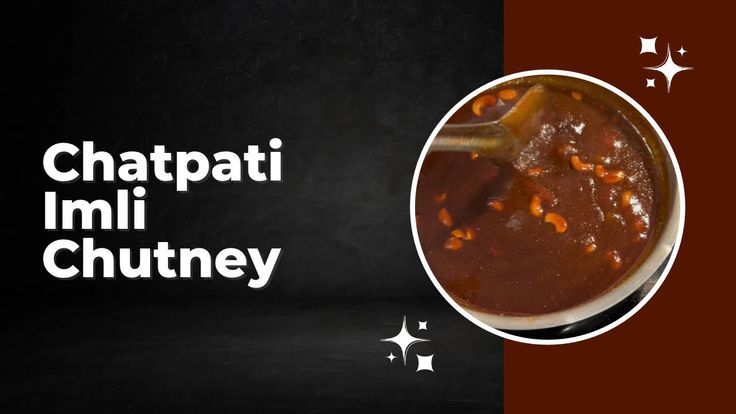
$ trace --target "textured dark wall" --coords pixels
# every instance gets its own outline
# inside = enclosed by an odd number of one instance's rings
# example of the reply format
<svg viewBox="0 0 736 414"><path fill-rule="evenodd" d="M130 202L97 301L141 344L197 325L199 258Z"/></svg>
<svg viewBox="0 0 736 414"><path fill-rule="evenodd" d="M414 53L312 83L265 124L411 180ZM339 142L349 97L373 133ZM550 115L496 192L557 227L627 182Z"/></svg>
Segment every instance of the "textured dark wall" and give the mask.
<svg viewBox="0 0 736 414"><path fill-rule="evenodd" d="M501 73L501 2L452 2L442 5L421 1L226 1L92 1L85 3L24 4L26 10L5 12L5 68L12 72L0 84L9 107L3 167L9 171L0 193L5 214L0 226L11 246L4 251L0 312L4 319L0 360L0 412L434 412L501 412L503 391L502 340L473 326L439 297L420 265L411 236L408 207L411 179L420 150L437 122L464 94ZM43 231L43 191L56 190L65 198L113 198L117 187L130 188L130 184L56 184L44 175L40 161L46 148L55 142L93 140L97 147L116 154L126 150L150 151L155 144L165 144L169 150L245 151L248 144L265 145L274 136L284 139L284 182L267 184L203 182L182 195L170 184L148 183L148 232L91 232L100 246L141 248L166 240L176 247L204 247L215 253L224 247L282 247L284 252L270 287L253 292L244 280L86 280L58 281L44 271L41 256L45 245L56 238L82 239L83 232ZM411 347L406 366L385 356L400 353L396 345L378 340L396 335L405 315L410 333L432 340ZM434 372L416 372L419 354L434 355ZM418 321L428 321L429 330L418 331Z"/></svg>
<svg viewBox="0 0 736 414"><path fill-rule="evenodd" d="M12 141L24 149L26 180L20 190L25 204L17 206L27 220L4 224L22 239L22 262L5 291L42 297L224 297L256 294L265 297L304 296L386 297L436 295L421 266L411 236L408 208L411 179L419 153L433 127L451 106L470 91L502 73L502 22L501 1L432 2L412 1L160 1L92 2L41 6L11 15L19 27L10 33L10 69L17 72L6 87L21 92L11 113ZM215 253L224 247L283 247L283 256L269 289L253 294L244 282L221 279L182 281L56 281L41 266L41 252L49 241L66 236L81 241L82 233L42 231L42 191L56 189L61 197L112 198L116 188L130 185L56 184L44 175L40 162L44 151L52 142L94 140L97 147L116 154L126 150L150 151L155 144L165 144L169 150L197 150L210 154L224 149L242 153L252 142L265 146L273 136L284 139L284 182L225 184L210 181L192 186L189 194L177 194L171 184L148 183L148 232L93 232L98 245L141 248L166 240L176 247L204 247Z"/></svg>

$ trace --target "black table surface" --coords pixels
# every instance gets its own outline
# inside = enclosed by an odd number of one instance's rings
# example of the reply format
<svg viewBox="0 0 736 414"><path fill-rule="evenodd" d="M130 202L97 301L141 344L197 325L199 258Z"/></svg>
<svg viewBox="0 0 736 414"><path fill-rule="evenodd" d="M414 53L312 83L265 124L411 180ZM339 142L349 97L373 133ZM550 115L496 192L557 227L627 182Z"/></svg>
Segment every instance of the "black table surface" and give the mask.
<svg viewBox="0 0 736 414"><path fill-rule="evenodd" d="M397 412L414 411L500 412L502 408L502 341L468 322L441 300L395 300L341 300L223 303L214 302L157 304L90 303L9 308L2 310L11 322L3 328L3 348L0 364L4 384L0 388L0 404L5 412L220 412L332 412L359 411ZM396 345L378 341L398 333L404 314L411 334L432 340L411 346L405 367ZM434 372L417 371L416 354L434 354ZM428 331L417 331L419 320L428 321ZM391 351L399 357L390 364L386 357Z"/></svg>

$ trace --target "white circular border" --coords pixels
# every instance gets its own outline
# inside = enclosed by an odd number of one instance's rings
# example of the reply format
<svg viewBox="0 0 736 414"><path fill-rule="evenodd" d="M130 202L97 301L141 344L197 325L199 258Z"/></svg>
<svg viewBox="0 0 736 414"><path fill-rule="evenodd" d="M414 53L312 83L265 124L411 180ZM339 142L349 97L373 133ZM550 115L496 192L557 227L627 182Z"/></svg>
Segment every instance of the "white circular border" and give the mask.
<svg viewBox="0 0 736 414"><path fill-rule="evenodd" d="M571 71L551 69L541 69L519 72L501 77L482 86L473 91L459 102L443 117L435 128L424 146L417 163L413 177L410 198L410 219L414 241L420 259L425 270L437 289L451 306L468 320L483 329L506 339L534 345L556 345L573 343L592 338L613 329L627 320L642 308L653 296L663 283L675 260L680 246L685 224L685 200L684 185L678 161L670 144L661 128L647 111L632 98L617 88L599 79L583 74ZM433 273L425 257L419 240L416 222L416 214L415 201L418 177L431 143L441 128L456 111L481 92L505 82L523 77L540 75L555 75L571 77L590 82L609 90L625 100L644 116L658 134L671 159L677 180L681 205L676 238L671 254L661 275L647 295L632 309L614 322L589 333L568 338L554 339L535 339L511 334L492 327L479 320L464 309L445 291Z"/></svg>

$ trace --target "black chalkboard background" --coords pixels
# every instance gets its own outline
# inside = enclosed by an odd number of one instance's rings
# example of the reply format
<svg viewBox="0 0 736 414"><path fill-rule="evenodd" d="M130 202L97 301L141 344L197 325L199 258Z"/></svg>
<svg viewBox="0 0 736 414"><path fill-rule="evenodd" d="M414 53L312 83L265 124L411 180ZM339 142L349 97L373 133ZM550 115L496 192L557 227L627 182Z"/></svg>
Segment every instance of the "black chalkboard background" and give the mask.
<svg viewBox="0 0 736 414"><path fill-rule="evenodd" d="M0 190L5 212L3 231L14 246L5 252L2 294L5 326L2 340L0 404L3 412L49 412L180 411L184 412L305 411L499 411L502 405L502 341L467 322L445 303L424 273L412 242L408 211L411 180L418 154L438 120L466 93L502 74L502 2L494 1L427 2L419 1L225 1L206 2L178 1L97 1L30 5L7 13L4 97L10 105L5 155L6 187ZM147 232L47 232L43 230L43 191L56 190L61 198L112 199L117 188L132 188L131 184L56 184L45 176L40 161L51 143L93 140L98 148L116 154L130 149L147 153L158 143L172 151L243 152L250 143L265 147L272 136L283 139L284 182L267 184L202 182L184 194L158 181L147 184L148 228ZM104 247L153 247L157 241L167 241L175 247L203 247L214 253L225 247L281 247L284 253L269 288L252 292L246 282L215 277L211 280L56 280L43 269L41 255L48 242L64 237L78 241L89 235ZM413 346L406 367L384 358L397 347L377 340L395 335L405 314L410 332L433 341ZM416 353L434 354L435 372L416 372ZM416 332L418 320L429 320L429 331Z"/></svg>

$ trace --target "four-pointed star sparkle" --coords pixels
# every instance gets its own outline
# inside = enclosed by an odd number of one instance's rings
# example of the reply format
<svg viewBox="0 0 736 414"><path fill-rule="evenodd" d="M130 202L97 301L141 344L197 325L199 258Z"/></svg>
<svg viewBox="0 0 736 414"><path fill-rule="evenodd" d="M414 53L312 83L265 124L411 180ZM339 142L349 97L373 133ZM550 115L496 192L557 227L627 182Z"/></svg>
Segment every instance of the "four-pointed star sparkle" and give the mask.
<svg viewBox="0 0 736 414"><path fill-rule="evenodd" d="M655 86L655 79L646 78L646 87L649 88L654 88Z"/></svg>
<svg viewBox="0 0 736 414"><path fill-rule="evenodd" d="M390 354L385 358L389 359L389 360L391 364L396 357L393 353L394 352L390 352Z"/></svg>
<svg viewBox="0 0 736 414"><path fill-rule="evenodd" d="M418 364L417 368L417 372L425 370L434 372L432 364L432 361L434 354L431 354L426 356L417 354Z"/></svg>
<svg viewBox="0 0 736 414"><path fill-rule="evenodd" d="M425 342L430 341L427 339L414 337L408 332L406 324L406 315L403 319L402 327L398 334L393 337L381 339L380 341L388 342L392 342L398 345L402 352L403 362L406 366L406 358L407 352L410 346L416 343L421 342Z"/></svg>
<svg viewBox="0 0 736 414"><path fill-rule="evenodd" d="M657 54L656 47L656 43L657 37L652 38L648 38L640 37L641 45L640 54L650 53Z"/></svg>
<svg viewBox="0 0 736 414"><path fill-rule="evenodd" d="M647 67L643 68L645 69L659 72L663 74L666 80L668 93L670 92L672 81L675 75L680 72L694 69L691 67L685 67L678 65L673 61L669 43L667 46L667 52L665 60L657 66Z"/></svg>
<svg viewBox="0 0 736 414"><path fill-rule="evenodd" d="M682 47L678 50L676 51L682 56L680 57L684 56L684 54L688 51L684 49L684 46L680 46Z"/></svg>
<svg viewBox="0 0 736 414"><path fill-rule="evenodd" d="M427 330L427 321L418 321L418 330Z"/></svg>

